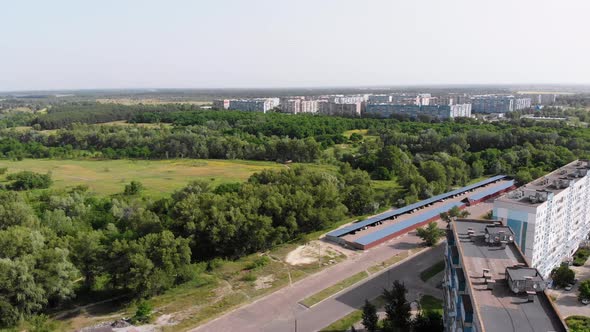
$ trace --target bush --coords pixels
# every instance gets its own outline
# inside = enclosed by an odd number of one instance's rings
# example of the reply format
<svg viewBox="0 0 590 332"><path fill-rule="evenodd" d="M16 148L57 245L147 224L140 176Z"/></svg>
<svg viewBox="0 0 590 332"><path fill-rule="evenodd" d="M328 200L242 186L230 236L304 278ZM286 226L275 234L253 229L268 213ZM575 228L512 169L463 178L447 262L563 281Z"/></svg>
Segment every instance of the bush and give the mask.
<svg viewBox="0 0 590 332"><path fill-rule="evenodd" d="M270 261L270 259L266 256L263 256L256 258L254 261L250 262L246 265L246 270L253 270L267 265Z"/></svg>
<svg viewBox="0 0 590 332"><path fill-rule="evenodd" d="M586 262L590 256L590 249L586 248L580 248L574 255L573 265L576 266L583 266Z"/></svg>
<svg viewBox="0 0 590 332"><path fill-rule="evenodd" d="M579 299L581 300L585 299L590 300L590 279L582 282L581 283L579 287Z"/></svg>
<svg viewBox="0 0 590 332"><path fill-rule="evenodd" d="M6 167L0 167L0 175L3 175L7 172L8 168Z"/></svg>
<svg viewBox="0 0 590 332"><path fill-rule="evenodd" d="M142 301L138 303L136 312L134 316L131 320L133 324L140 323L146 323L150 321L152 310L152 306L146 301Z"/></svg>
<svg viewBox="0 0 590 332"><path fill-rule="evenodd" d="M257 278L254 274L250 273L246 273L241 279L243 281L249 282L253 282L257 280Z"/></svg>
<svg viewBox="0 0 590 332"><path fill-rule="evenodd" d="M552 278L555 285L563 287L567 286L569 284L573 284L575 277L575 272L572 270L566 265L562 265L558 268L554 269L551 273L551 278Z"/></svg>
<svg viewBox="0 0 590 332"><path fill-rule="evenodd" d="M571 316L567 318L566 317L566 322L571 331L573 332L590 331L590 317L582 316Z"/></svg>
<svg viewBox="0 0 590 332"><path fill-rule="evenodd" d="M124 195L130 196L133 195L139 194L143 189L144 188L141 182L135 181L131 181L127 186L126 184L124 191Z"/></svg>
<svg viewBox="0 0 590 332"><path fill-rule="evenodd" d="M13 181L9 188L16 190L44 189L49 187L52 183L51 174L41 174L29 171L23 171L8 175L7 180Z"/></svg>

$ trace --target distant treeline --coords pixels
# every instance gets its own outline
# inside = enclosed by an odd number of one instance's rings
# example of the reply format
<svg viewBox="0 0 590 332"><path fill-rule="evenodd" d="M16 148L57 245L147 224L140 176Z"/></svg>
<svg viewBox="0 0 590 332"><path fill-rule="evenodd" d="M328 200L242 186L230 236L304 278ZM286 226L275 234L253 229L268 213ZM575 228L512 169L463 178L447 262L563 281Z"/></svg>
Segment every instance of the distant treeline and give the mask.
<svg viewBox="0 0 590 332"><path fill-rule="evenodd" d="M31 121L31 125L38 124L41 129L56 129L65 128L74 123L78 123L93 124L124 120L129 120L139 113L159 112L161 113L177 111L187 111L199 109L196 106L187 104L142 105L105 104L90 102L80 102L82 103L59 104L50 108L47 114L40 115Z"/></svg>

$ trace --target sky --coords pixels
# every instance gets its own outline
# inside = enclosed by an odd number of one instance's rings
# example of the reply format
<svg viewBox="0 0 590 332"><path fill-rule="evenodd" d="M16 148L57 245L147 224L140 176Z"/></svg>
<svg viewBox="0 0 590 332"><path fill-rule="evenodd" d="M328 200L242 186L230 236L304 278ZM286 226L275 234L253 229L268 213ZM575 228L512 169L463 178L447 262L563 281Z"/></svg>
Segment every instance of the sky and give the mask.
<svg viewBox="0 0 590 332"><path fill-rule="evenodd" d="M549 1L545 0L196 0L140 0L51 0L7 0L2 3L0 14L0 91L117 88L246 88L457 84L590 84L590 0Z"/></svg>

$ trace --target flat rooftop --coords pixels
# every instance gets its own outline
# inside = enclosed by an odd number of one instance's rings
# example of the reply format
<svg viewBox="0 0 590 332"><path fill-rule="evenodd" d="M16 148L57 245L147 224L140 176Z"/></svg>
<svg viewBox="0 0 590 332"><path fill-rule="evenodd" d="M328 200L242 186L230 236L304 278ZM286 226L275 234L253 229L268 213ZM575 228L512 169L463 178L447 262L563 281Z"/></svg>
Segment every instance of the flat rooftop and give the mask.
<svg viewBox="0 0 590 332"><path fill-rule="evenodd" d="M526 205L536 206L541 204L547 200L547 196L551 194L555 195L568 188L571 182L576 182L590 171L590 161L586 160L576 160L566 165L511 192L501 196L495 201L502 202L516 203Z"/></svg>
<svg viewBox="0 0 590 332"><path fill-rule="evenodd" d="M462 259L465 276L469 281L466 286L472 288L468 291L472 297L475 314L487 332L500 331L536 332L541 331L566 331L565 325L544 292L539 292L534 295L534 301L529 302L526 294L514 294L510 289L505 279L506 268L518 265L527 266L527 263L514 243L508 244L503 248L499 246L489 246L484 240L485 227L492 223L483 221L456 221L453 223L456 234L456 243ZM488 269L490 275L495 282L494 290L488 290L485 281L482 277L484 269ZM468 229L474 230L475 236L472 241L468 235ZM528 275L526 269L514 272Z"/></svg>
<svg viewBox="0 0 590 332"><path fill-rule="evenodd" d="M461 202L471 197L481 198L481 194L490 194L508 188L514 184L513 180L500 179L499 181L478 187L465 192L456 194L455 197L449 197L442 200L436 201L412 210L406 211L402 214L394 216L396 218L383 220L381 224L373 226L367 226L366 230L357 230L353 233L349 233L340 237L349 242L355 242L362 238L366 238L358 243L365 244L381 238L380 234L390 228L406 228L410 226L404 226L408 221L412 224L418 223L439 215L442 212L446 212L454 206L461 206L465 204ZM376 234L373 236L368 236L371 234Z"/></svg>

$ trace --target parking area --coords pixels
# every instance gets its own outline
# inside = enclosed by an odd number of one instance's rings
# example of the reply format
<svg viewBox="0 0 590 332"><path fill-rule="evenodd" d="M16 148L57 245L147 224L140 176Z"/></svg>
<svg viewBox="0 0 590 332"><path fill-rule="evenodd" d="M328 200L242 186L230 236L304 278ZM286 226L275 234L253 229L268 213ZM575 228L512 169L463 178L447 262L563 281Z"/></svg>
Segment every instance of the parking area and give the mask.
<svg viewBox="0 0 590 332"><path fill-rule="evenodd" d="M575 271L578 281L569 292L564 289L554 289L548 290L548 294L557 300L555 302L561 314L564 318L574 315L590 316L590 305L583 305L578 299L579 294L578 289L580 283L585 280L590 279L590 258L584 266L571 266L570 268Z"/></svg>

